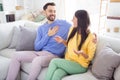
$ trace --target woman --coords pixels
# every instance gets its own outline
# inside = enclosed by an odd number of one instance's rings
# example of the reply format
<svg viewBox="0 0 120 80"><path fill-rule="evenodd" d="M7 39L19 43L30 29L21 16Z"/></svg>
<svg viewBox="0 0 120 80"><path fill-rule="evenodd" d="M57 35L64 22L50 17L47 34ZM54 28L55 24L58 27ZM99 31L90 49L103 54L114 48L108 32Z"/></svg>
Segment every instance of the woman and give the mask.
<svg viewBox="0 0 120 80"><path fill-rule="evenodd" d="M55 39L58 43L63 43L67 48L65 56L65 59L53 59L50 64L48 70L46 78L46 80L60 80L66 75L70 75L74 74L83 73L87 71L89 65L91 60L93 59L96 47L96 42L93 40L96 40L96 36L90 32L89 28L90 22L89 16L87 12L88 11L83 10L79 10L75 12L75 17L74 15L72 22L73 20L73 23L74 27L71 27L70 31L69 32L69 36L67 42L60 37L61 36L56 36Z"/></svg>

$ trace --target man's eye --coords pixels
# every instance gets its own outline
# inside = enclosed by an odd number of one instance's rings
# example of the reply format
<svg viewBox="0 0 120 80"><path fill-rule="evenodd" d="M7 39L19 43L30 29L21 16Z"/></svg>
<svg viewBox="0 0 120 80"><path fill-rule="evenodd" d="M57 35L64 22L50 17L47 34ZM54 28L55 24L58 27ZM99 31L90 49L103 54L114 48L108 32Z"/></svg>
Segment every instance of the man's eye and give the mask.
<svg viewBox="0 0 120 80"><path fill-rule="evenodd" d="M51 10L48 12L53 12Z"/></svg>
<svg viewBox="0 0 120 80"><path fill-rule="evenodd" d="M53 13L57 12L55 11L49 10L51 11L48 12Z"/></svg>

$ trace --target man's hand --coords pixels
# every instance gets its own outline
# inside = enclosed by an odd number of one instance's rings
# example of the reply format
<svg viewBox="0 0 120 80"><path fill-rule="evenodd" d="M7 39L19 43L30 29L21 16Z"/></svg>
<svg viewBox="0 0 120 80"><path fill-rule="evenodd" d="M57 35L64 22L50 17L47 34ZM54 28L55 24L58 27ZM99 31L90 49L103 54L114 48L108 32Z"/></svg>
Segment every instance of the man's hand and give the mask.
<svg viewBox="0 0 120 80"><path fill-rule="evenodd" d="M62 37L58 36L54 36L56 37L54 38L58 43L62 43L64 41Z"/></svg>
<svg viewBox="0 0 120 80"><path fill-rule="evenodd" d="M51 28L53 29L49 28L48 35L48 36L52 36L56 34L59 28L58 26L54 26L56 27Z"/></svg>

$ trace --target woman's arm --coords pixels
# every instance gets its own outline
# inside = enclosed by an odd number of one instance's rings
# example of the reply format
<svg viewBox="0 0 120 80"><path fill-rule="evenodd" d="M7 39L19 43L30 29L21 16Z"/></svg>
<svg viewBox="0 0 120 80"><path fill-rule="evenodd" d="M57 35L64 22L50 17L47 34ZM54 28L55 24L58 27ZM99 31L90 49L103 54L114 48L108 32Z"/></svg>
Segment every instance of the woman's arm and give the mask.
<svg viewBox="0 0 120 80"><path fill-rule="evenodd" d="M83 50L78 51L76 50L74 50L74 54L75 53L79 56L80 53L84 58L86 58L87 60L88 56Z"/></svg>
<svg viewBox="0 0 120 80"><path fill-rule="evenodd" d="M78 50L73 50L76 55L77 53L78 57L80 54L86 59L90 59L91 60L95 51L96 47L97 40L97 36L94 32L93 37L91 40L90 42L89 40L88 52L91 54L86 54L83 50L77 51ZM92 45L92 46L91 47L91 45Z"/></svg>
<svg viewBox="0 0 120 80"><path fill-rule="evenodd" d="M67 43L62 37L58 36L57 35L54 39L59 43L63 43L67 48Z"/></svg>

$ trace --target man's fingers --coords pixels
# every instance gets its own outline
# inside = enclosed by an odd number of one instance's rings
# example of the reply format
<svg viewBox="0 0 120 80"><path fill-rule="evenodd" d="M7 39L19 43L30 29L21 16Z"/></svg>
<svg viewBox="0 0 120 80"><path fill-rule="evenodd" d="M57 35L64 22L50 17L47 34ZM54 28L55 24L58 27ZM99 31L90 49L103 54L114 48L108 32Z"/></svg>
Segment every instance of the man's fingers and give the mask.
<svg viewBox="0 0 120 80"><path fill-rule="evenodd" d="M59 27L57 26L56 25L53 29L53 30L58 31Z"/></svg>

